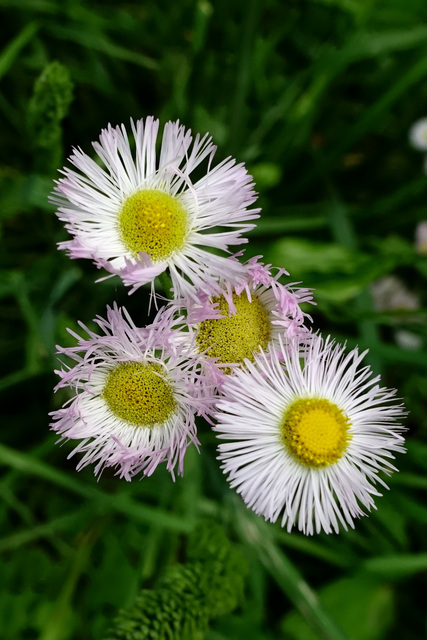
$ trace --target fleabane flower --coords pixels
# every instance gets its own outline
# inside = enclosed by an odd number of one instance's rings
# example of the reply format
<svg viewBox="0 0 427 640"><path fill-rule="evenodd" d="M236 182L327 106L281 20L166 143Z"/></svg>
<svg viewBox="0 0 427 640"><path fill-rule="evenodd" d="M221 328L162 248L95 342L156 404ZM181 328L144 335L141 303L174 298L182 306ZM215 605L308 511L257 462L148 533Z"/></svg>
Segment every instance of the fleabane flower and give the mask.
<svg viewBox="0 0 427 640"><path fill-rule="evenodd" d="M409 139L412 146L416 149L420 151L427 151L427 118L424 117L414 123L411 127L409 133Z"/></svg>
<svg viewBox="0 0 427 640"><path fill-rule="evenodd" d="M90 464L95 464L95 475L100 475L105 467L114 467L118 475L129 481L136 473L151 475L160 463L165 462L173 478L175 467L182 476L186 449L190 444L199 445L195 421L195 414L204 415L206 406L210 403L208 383L193 352L189 352L188 341L184 344L179 334L171 325L169 315L160 311L151 325L141 330L136 327L125 309L107 309L107 319L97 317L95 321L103 333L98 335L80 323L88 337L84 338L70 331L79 342L75 347L59 348L58 352L75 362L74 366L66 366L56 373L62 378L56 388L69 387L74 396L60 409L51 414L53 418L52 429L66 439L81 440L70 455L83 454L77 465L77 471Z"/></svg>
<svg viewBox="0 0 427 640"><path fill-rule="evenodd" d="M416 228L415 241L415 249L419 254L423 255L427 255L427 221L423 221L419 222Z"/></svg>
<svg viewBox="0 0 427 640"><path fill-rule="evenodd" d="M381 495L375 485L386 486L379 472L390 474L395 468L391 462L394 452L404 452L401 424L397 421L405 414L402 405L395 402L395 392L378 386L379 377L373 377L369 366L360 366L365 353L359 354L357 348L346 355L344 347L314 334L311 341L302 350L299 341L294 342L290 351L285 349L282 363L273 353L268 357L263 353L227 378L222 388L223 396L218 400L215 431L222 442L218 448L222 468L232 486L242 497L247 506L270 522L281 519L281 525L289 531L295 526L305 534L338 532L340 527L354 527L354 519L375 507L373 497Z"/></svg>
<svg viewBox="0 0 427 640"><path fill-rule="evenodd" d="M212 168L216 148L208 135L195 137L178 122L169 122L165 125L159 153L156 149L159 121L151 117L130 123L135 147L133 152L125 125L105 128L93 146L103 166L94 161L78 147L68 159L76 169L65 168L61 171L65 176L58 180L50 201L58 207L57 214L73 238L59 244L73 258L89 258L112 274L119 275L132 292L143 284L153 282L155 277L168 268L176 296L191 295L194 287L215 291L218 278L228 276L232 281L242 275L242 267L237 261L230 264L225 255L209 252L210 247L228 253L228 247L248 242L242 235L255 226L247 223L259 216L259 209L248 209L256 200L252 179L242 164L229 157ZM193 181L192 174L197 169L201 177ZM203 174L201 163L206 165Z"/></svg>
<svg viewBox="0 0 427 640"><path fill-rule="evenodd" d="M299 306L304 302L313 302L311 293L308 289L298 288L294 284L284 285L279 282L279 278L284 275L290 275L283 269L277 269L273 276L271 265L265 265L258 255L244 263L245 273L234 286L226 279L221 279L219 295L212 296L202 291L185 303L178 301L177 308L187 307L188 314L186 322L195 336L195 344L199 352L215 360L217 368L217 378L219 383L237 366L242 366L246 358L252 361L259 351L280 353L283 345L296 336L310 336L305 320L312 320Z"/></svg>
<svg viewBox="0 0 427 640"><path fill-rule="evenodd" d="M403 281L393 274L390 274L374 282L371 286L372 297L374 305L376 311L405 311L420 309L420 301L417 295L409 290Z"/></svg>

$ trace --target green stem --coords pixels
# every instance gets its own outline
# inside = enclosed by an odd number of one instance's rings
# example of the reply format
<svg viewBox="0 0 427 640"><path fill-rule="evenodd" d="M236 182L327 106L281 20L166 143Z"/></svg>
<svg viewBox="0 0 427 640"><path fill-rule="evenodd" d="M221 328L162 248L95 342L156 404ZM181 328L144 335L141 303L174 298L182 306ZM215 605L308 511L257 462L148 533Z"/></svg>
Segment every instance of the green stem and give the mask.
<svg viewBox="0 0 427 640"><path fill-rule="evenodd" d="M235 520L238 533L244 542L251 547L261 563L306 620L319 635L319 640L349 640L345 634L322 606L315 593L305 581L298 570L278 547L271 538L268 525L240 506L239 513Z"/></svg>
<svg viewBox="0 0 427 640"><path fill-rule="evenodd" d="M0 444L0 462L10 467L17 469L22 473L38 477L90 500L97 502L99 506L108 512L115 511L124 514L133 520L155 525L176 531L187 532L193 530L194 522L186 518L171 514L153 507L149 507L131 499L125 493L109 494L98 489L90 484L82 482L74 477L62 472L43 462L34 458L30 455L12 449Z"/></svg>

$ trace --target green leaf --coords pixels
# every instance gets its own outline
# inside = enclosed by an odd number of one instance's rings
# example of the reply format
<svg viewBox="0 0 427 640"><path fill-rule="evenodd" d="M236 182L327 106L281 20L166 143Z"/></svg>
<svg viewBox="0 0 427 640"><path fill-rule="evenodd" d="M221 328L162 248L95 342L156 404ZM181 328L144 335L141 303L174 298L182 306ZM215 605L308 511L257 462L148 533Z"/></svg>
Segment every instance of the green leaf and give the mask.
<svg viewBox="0 0 427 640"><path fill-rule="evenodd" d="M417 573L427 571L427 553L420 553L418 554L406 554L383 556L371 558L363 562L361 569L377 577L391 580L405 578Z"/></svg>
<svg viewBox="0 0 427 640"><path fill-rule="evenodd" d="M307 628L310 628L311 637L326 640L347 640L347 635L322 604L315 593L305 581L296 566L292 563L272 540L268 525L246 509L236 501L235 505L239 505L239 514L236 520L236 527L241 538L246 544L251 547L252 551L298 610L303 619L307 621Z"/></svg>
<svg viewBox="0 0 427 640"><path fill-rule="evenodd" d="M97 502L99 506L109 511L115 511L125 514L132 519L142 522L146 522L179 531L190 531L193 525L191 521L165 511L136 502L124 494L108 494L96 488L94 484L87 484L79 480L73 475L69 475L27 454L17 451L0 444L0 462L6 465L18 470L22 473L38 477L83 497Z"/></svg>
<svg viewBox="0 0 427 640"><path fill-rule="evenodd" d="M83 46L85 49L90 48L103 53L113 58L132 63L140 67L152 70L155 70L159 67L157 61L150 57L120 46L113 42L105 36L92 30L89 34L80 27L69 27L55 24L54 35L57 39L69 40Z"/></svg>
<svg viewBox="0 0 427 640"><path fill-rule="evenodd" d="M350 578L342 578L323 588L319 592L319 600L322 605L337 621L351 640L379 640L386 637L394 617L394 597L391 587L366 576L358 575ZM293 612L286 616L281 626L282 631L288 640L318 640L319 636L311 629L301 614Z"/></svg>
<svg viewBox="0 0 427 640"><path fill-rule="evenodd" d="M379 278L390 270L392 266L391 260L380 261L376 256L371 256L340 244L315 242L298 238L287 238L276 241L266 253L266 259L276 265L283 265L290 273L293 280L309 283L316 291L315 295L318 300L323 299L335 302L342 302L352 299L362 292L369 284Z"/></svg>
<svg viewBox="0 0 427 640"><path fill-rule="evenodd" d="M33 210L35 207L47 211L52 211L53 207L48 203L48 195L52 191L53 185L53 181L37 174L31 174L28 176L19 176L10 177L0 176L0 219L4 219L12 217L17 214Z"/></svg>
<svg viewBox="0 0 427 640"><path fill-rule="evenodd" d="M35 23L28 23L22 30L0 53L0 78L5 75L21 51L34 36L38 28Z"/></svg>
<svg viewBox="0 0 427 640"><path fill-rule="evenodd" d="M351 275L356 273L366 261L367 257L357 252L338 244L326 243L319 243L304 239L296 238L281 239L274 243L269 252L269 258L276 264L285 264L290 272L299 276L311 272L325 274L336 274L337 272Z"/></svg>
<svg viewBox="0 0 427 640"><path fill-rule="evenodd" d="M271 162L260 162L249 167L249 171L253 177L256 184L256 189L260 192L270 189L278 185L282 179L282 171L279 165Z"/></svg>

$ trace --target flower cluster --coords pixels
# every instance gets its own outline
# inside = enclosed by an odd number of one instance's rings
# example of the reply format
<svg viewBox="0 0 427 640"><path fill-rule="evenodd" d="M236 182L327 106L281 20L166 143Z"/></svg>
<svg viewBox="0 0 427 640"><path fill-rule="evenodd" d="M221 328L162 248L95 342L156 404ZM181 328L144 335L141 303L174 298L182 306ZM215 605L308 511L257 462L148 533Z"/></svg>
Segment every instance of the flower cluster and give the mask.
<svg viewBox="0 0 427 640"><path fill-rule="evenodd" d="M93 463L96 476L109 467L128 481L136 474L151 475L163 461L173 478L183 473L187 446L199 447L196 418L201 416L219 438L218 456L225 474L249 507L272 522L279 520L289 531L294 525L306 534L323 531L329 533L353 525L353 519L372 509L379 485L385 486L381 473L392 473L394 453L403 451L402 405L395 401L395 392L381 387L356 348L346 355L345 348L313 331L306 305L314 304L311 290L286 281L288 272L264 263L261 255L242 261L243 251L230 255L230 248L247 242L246 235L259 215L253 181L243 165L230 157L214 166L215 146L209 136L194 136L178 122L165 124L161 144L157 145L159 122L150 117L131 124L131 139L124 126L106 128L93 145L98 162L76 148L69 159L74 168L64 168L51 198L71 238L59 245L73 258L89 258L110 277L118 275L131 293L147 283L155 297L160 274L170 282L171 297L148 326L137 326L124 308L107 308L107 320L97 316L98 333L80 324L86 336L75 335L77 346L58 349L64 362L58 387L72 390L67 404L52 413L52 429L63 438L79 441L70 455L80 454L77 469Z"/></svg>

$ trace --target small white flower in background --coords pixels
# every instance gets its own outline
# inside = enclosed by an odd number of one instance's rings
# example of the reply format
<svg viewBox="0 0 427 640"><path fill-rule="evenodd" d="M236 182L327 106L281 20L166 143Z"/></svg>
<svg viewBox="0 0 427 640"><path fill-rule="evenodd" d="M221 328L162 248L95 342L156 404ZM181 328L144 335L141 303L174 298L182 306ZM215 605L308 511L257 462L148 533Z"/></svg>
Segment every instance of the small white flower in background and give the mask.
<svg viewBox="0 0 427 640"><path fill-rule="evenodd" d="M179 475L183 474L183 463L186 450L190 444L199 445L195 422L195 414L203 415L214 400L210 393L209 381L202 372L199 360L194 357L194 349L189 354L188 337L183 344L180 333L172 327L170 315L160 311L151 325L141 330L135 326L125 309L108 308L107 320L97 317L95 321L104 334L97 335L80 323L88 335L87 340L70 331L79 343L76 347L59 348L59 352L77 363L57 371L62 379L55 389L69 387L74 395L62 408L52 413L52 429L65 439L82 440L69 455L84 454L77 466L77 471L90 464L95 464L94 474L99 476L105 467L114 467L119 476L129 480L136 474L142 471L144 475L151 475L160 463L166 462L168 471L174 476L175 466Z"/></svg>
<svg viewBox="0 0 427 640"><path fill-rule="evenodd" d="M234 287L230 280L221 279L219 295L212 296L202 290L190 299L178 300L175 304L178 311L185 307L188 313L185 323L190 329L190 333L195 336L195 344L199 352L209 356L209 365L212 369L211 358L215 358L217 369L216 376L218 385L237 366L241 366L246 358L252 360L261 349L267 352L274 351L279 354L284 343L279 343L279 335L283 339L285 345L297 335L302 342L303 336L312 337L304 321L311 321L310 316L301 309L300 305L305 302L314 304L311 291L292 284L284 285L279 282L279 278L284 275L290 275L283 269L277 269L273 276L271 266L260 261L261 255L250 259L244 264L245 274Z"/></svg>
<svg viewBox="0 0 427 640"><path fill-rule="evenodd" d="M416 149L420 151L427 151L427 118L422 118L414 123L411 127L409 133L409 139L412 146Z"/></svg>
<svg viewBox="0 0 427 640"><path fill-rule="evenodd" d="M415 247L417 252L422 255L427 255L427 221L422 221L416 226L415 241Z"/></svg>
<svg viewBox="0 0 427 640"><path fill-rule="evenodd" d="M408 290L404 282L394 275L388 275L375 282L371 286L371 290L374 307L376 311L406 311L415 310L420 307L420 302L417 295Z"/></svg>
<svg viewBox="0 0 427 640"><path fill-rule="evenodd" d="M403 406L395 401L395 391L379 387L379 377L373 378L369 366L359 366L364 356L356 349L346 354L343 347L314 334L301 362L301 345L295 340L291 352L283 348L284 362L273 355L262 354L227 378L222 388L223 396L218 400L215 431L222 442L218 448L222 468L232 486L242 497L247 506L271 522L281 519L281 525L289 531L295 526L305 534L338 532L341 527L354 527L354 519L375 507L374 496L381 496L375 485L386 486L378 472L390 473L396 469L391 462L394 452L404 452L403 428L398 420L404 416Z"/></svg>
<svg viewBox="0 0 427 640"><path fill-rule="evenodd" d="M255 226L249 222L259 217L259 209L248 209L256 200L252 179L242 164L229 157L212 168L216 148L208 135L195 137L178 122L169 122L165 125L159 154L156 149L159 121L151 117L130 123L136 149L132 151L125 125L103 129L99 141L92 144L102 163L103 168L80 149L75 149L69 160L78 171L68 168L61 170L65 177L58 180L50 201L58 207L57 214L73 238L59 244L73 258L90 258L97 266L121 277L125 285L132 287L131 292L169 269L175 296L191 295L194 287L215 292L217 280L223 276L235 282L243 273L239 261L230 262L227 257L209 252L210 247L226 253L229 247L247 242L243 235ZM203 161L207 166L194 183L191 176L195 170L200 171Z"/></svg>
<svg viewBox="0 0 427 640"><path fill-rule="evenodd" d="M396 344L403 349L408 350L421 350L423 347L423 340L421 336L409 331L403 330L399 330L394 333Z"/></svg>

